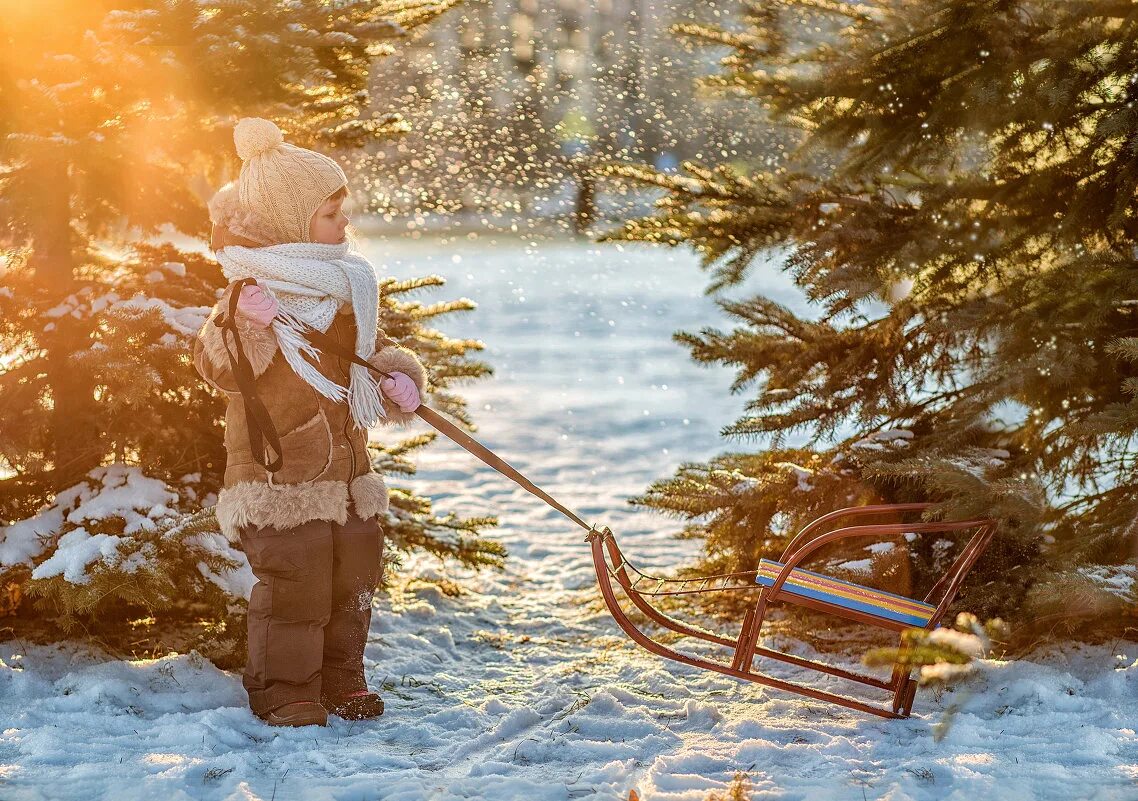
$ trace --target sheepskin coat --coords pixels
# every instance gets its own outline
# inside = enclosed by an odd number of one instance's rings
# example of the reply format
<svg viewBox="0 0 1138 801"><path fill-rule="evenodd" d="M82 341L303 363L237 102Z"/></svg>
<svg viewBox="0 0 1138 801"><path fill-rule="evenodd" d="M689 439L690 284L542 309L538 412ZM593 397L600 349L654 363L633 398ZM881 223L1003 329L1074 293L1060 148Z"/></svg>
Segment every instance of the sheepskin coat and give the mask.
<svg viewBox="0 0 1138 801"><path fill-rule="evenodd" d="M219 326L213 320L220 313L227 313L236 281L228 285L194 340L194 365L205 381L228 396L225 424L226 467L215 510L223 534L233 542L239 541L238 531L244 526L290 528L315 519L346 523L350 499L358 515L365 519L384 515L388 508L388 491L382 476L373 470L367 450L367 431L355 425L347 405L325 398L295 373L282 356L271 328L259 328L239 314L235 319L260 397L279 433L283 466L272 475L253 460L244 409ZM427 378L425 368L412 351L398 344L378 328L372 364L383 371L407 373L425 397ZM327 333L350 350L354 345L357 326L349 305L339 311ZM335 355L322 353L317 366L322 374L346 387L350 362ZM387 415L379 424L407 424L417 416L412 412L404 412L381 392L381 400Z"/></svg>

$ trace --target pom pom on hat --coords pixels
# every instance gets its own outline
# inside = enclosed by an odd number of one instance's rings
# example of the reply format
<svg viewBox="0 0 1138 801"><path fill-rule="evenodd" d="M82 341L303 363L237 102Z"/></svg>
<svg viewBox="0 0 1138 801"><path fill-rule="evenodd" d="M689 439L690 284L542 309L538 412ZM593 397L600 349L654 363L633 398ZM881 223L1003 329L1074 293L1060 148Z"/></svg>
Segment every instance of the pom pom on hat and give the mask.
<svg viewBox="0 0 1138 801"><path fill-rule="evenodd" d="M238 156L245 161L270 149L281 145L284 141L283 133L277 125L270 120L256 117L246 117L239 120L234 128L233 136Z"/></svg>

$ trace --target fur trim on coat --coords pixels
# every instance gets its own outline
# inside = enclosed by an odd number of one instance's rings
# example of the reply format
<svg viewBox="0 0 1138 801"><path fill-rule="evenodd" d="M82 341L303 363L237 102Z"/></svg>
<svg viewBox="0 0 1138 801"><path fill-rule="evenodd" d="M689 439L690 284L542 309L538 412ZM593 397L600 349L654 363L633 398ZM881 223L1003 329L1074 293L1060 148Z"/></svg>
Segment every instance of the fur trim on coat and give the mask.
<svg viewBox="0 0 1138 801"><path fill-rule="evenodd" d="M313 482L309 485L299 484L270 485L262 482L243 481L220 491L214 511L223 535L231 542L239 542L239 530L246 525L256 528L270 526L279 529L293 528L311 520L326 520L343 525L347 520L347 506L350 499L358 516L365 519L383 515L388 511L388 491L382 475L374 471L356 477L349 483L337 480Z"/></svg>

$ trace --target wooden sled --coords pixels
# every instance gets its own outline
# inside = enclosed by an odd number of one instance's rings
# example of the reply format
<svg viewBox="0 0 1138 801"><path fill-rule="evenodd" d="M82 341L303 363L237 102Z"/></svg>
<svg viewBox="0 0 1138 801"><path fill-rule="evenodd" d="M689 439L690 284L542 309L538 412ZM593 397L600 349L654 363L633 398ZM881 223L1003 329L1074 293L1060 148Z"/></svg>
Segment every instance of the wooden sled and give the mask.
<svg viewBox="0 0 1138 801"><path fill-rule="evenodd" d="M643 573L625 558L609 528L592 527L587 535L602 596L615 620L633 640L651 652L676 661L887 718L909 717L918 684L909 670L896 663L889 681L759 646L758 641L765 613L773 602L795 604L896 632L912 627L930 630L938 625L973 565L987 546L997 526L994 519L849 525L831 530L828 524L840 518L922 511L932 503L902 503L845 508L828 513L808 524L791 542L777 562L764 559L757 570L687 579L660 578ZM975 527L977 531L922 601L827 577L800 567L816 549L840 539L910 533L921 535L959 531ZM653 607L650 598L711 592L754 592L756 597L735 637L725 637L676 619ZM750 669L755 655L797 665L891 693L891 705L876 704L768 676ZM655 641L636 627L619 605L614 582L646 617L674 632L722 645L733 650L730 663L685 654Z"/></svg>

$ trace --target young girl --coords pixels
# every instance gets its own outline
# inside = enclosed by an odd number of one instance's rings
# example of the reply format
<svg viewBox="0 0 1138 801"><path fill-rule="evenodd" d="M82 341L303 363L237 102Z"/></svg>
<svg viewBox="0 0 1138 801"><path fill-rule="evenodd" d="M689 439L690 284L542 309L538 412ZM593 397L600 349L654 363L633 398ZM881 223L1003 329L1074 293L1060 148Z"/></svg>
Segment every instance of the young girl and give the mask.
<svg viewBox="0 0 1138 801"><path fill-rule="evenodd" d="M194 364L204 379L229 397L225 423L226 468L215 511L222 531L231 541L240 542L257 580L248 603L248 661L243 676L251 710L272 725L326 725L328 711L353 720L382 714L383 701L366 687L363 665L373 594L381 579L383 542L381 520L389 506L383 476L373 471L367 451L367 428L378 423L405 424L414 419L426 381L425 369L413 352L386 337L378 325L378 288L374 268L348 238L342 204L347 194L345 173L330 157L284 142L280 129L268 119L242 118L233 131L242 165L239 178L223 187L209 202L213 233L211 245L229 283L194 342ZM254 387L279 435L281 465L272 473L255 458L244 403L229 358L237 353L233 333L214 322L226 317L237 279L256 278L240 291L233 321L254 377ZM364 366L315 349L298 335L309 327L321 330L391 377L379 380Z"/></svg>

